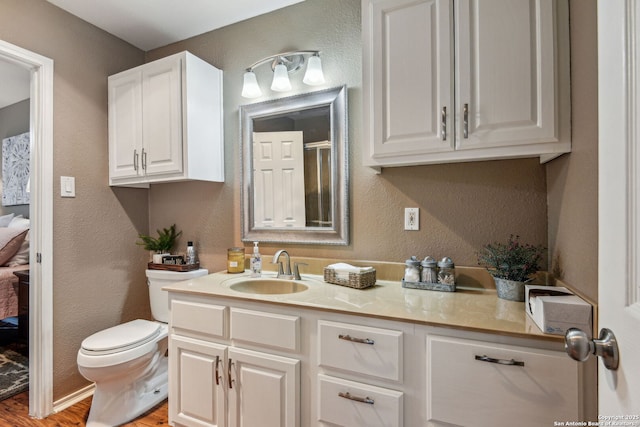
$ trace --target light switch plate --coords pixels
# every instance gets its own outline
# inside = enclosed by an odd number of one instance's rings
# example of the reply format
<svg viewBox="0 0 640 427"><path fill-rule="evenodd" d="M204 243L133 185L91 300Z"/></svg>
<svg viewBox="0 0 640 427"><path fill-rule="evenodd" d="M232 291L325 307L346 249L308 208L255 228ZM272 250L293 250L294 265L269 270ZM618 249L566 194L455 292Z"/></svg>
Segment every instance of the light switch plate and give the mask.
<svg viewBox="0 0 640 427"><path fill-rule="evenodd" d="M404 230L419 230L419 208L405 208L404 225Z"/></svg>
<svg viewBox="0 0 640 427"><path fill-rule="evenodd" d="M69 197L71 198L75 197L75 177L61 176L60 179L61 197Z"/></svg>

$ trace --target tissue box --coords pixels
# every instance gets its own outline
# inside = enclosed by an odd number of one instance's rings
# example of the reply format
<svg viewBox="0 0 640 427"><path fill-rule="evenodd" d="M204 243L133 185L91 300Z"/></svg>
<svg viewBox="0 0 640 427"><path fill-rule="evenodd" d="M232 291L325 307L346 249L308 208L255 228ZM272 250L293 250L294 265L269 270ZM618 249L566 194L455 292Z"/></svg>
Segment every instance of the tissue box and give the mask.
<svg viewBox="0 0 640 427"><path fill-rule="evenodd" d="M581 298L575 295L565 287L525 285L525 310L527 314L544 333L564 335L567 329L574 327L582 330L592 337L592 306Z"/></svg>

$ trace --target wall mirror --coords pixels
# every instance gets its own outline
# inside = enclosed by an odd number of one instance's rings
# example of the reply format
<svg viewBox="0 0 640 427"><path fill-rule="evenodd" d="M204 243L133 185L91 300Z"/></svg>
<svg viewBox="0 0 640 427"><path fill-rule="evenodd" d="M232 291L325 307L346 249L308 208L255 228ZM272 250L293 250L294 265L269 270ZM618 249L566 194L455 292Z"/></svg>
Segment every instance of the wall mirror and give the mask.
<svg viewBox="0 0 640 427"><path fill-rule="evenodd" d="M252 241L313 244L345 245L349 244L348 202L348 187L349 181L347 127L347 87L343 86L259 103L240 106L242 174L242 241Z"/></svg>

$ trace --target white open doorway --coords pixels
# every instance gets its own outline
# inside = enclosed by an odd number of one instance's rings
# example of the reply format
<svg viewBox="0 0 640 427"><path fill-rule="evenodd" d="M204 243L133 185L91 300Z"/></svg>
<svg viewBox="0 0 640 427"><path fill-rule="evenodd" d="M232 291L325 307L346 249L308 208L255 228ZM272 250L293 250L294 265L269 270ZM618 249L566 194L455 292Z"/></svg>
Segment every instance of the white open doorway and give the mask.
<svg viewBox="0 0 640 427"><path fill-rule="evenodd" d="M31 193L30 216L31 221L30 242L30 273L29 320L30 325L29 338L29 415L41 419L53 411L53 376L52 277L53 255L52 251L53 215L53 60L0 40L0 60L9 61L30 71L31 77L30 88L30 133L31 137L30 180Z"/></svg>

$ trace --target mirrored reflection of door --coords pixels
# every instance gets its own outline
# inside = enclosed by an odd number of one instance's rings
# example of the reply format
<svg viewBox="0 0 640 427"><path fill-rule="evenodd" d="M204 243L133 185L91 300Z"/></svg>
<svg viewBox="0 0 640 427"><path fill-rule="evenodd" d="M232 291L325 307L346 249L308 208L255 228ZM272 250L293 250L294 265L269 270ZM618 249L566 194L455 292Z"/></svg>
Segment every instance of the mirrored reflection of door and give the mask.
<svg viewBox="0 0 640 427"><path fill-rule="evenodd" d="M287 228L306 227L305 208L304 164L303 131L287 131L285 132L253 132L254 211L254 227L259 228Z"/></svg>
<svg viewBox="0 0 640 427"><path fill-rule="evenodd" d="M331 227L333 223L332 212L331 181L331 143L328 141L312 142L304 144L306 206L306 225L309 227Z"/></svg>

